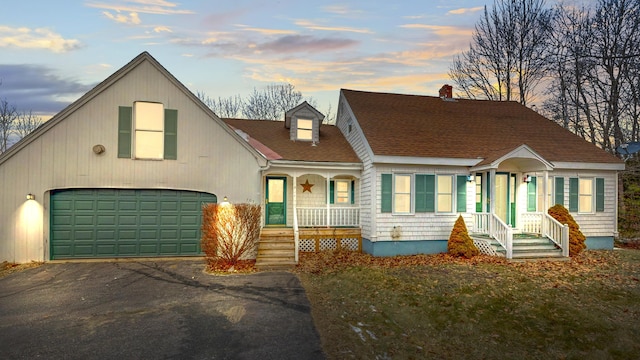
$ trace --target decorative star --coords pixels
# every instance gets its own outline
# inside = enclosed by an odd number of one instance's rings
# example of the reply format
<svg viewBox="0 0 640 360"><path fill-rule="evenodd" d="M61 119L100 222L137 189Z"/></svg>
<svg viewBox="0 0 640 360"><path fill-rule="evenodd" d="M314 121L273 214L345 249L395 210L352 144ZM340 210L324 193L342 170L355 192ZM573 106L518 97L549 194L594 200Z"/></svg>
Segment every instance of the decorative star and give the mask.
<svg viewBox="0 0 640 360"><path fill-rule="evenodd" d="M308 179L306 179L305 183L301 184L301 185L303 188L303 193L308 191L308 192L312 193L311 189L314 184L310 184L308 181Z"/></svg>

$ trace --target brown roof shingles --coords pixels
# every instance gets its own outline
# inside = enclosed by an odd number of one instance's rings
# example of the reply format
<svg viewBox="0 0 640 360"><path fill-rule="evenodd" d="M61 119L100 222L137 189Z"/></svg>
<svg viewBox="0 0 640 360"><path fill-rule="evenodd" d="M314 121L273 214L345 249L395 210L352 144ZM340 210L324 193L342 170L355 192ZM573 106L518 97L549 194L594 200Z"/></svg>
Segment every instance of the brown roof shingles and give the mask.
<svg viewBox="0 0 640 360"><path fill-rule="evenodd" d="M606 163L621 163L621 160L570 132L532 110L515 102L505 102L459 99L446 101L437 97L356 91L343 89L342 91L375 155L450 158L479 158L500 157L524 143L548 161Z"/></svg>
<svg viewBox="0 0 640 360"><path fill-rule="evenodd" d="M314 146L308 141L294 141L290 140L290 129L285 128L283 121L256 120L236 119L223 119L232 128L239 129L264 145L283 158L281 160L302 161L327 162L360 163L359 159L345 138L336 126L326 125L321 125L319 142Z"/></svg>

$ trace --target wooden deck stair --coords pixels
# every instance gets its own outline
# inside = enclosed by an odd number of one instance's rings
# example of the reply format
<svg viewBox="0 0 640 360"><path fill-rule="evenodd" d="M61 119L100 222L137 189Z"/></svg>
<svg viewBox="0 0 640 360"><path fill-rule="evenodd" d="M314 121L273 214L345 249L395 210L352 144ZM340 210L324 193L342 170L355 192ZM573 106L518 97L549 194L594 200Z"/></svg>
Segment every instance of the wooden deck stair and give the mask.
<svg viewBox="0 0 640 360"><path fill-rule="evenodd" d="M294 233L292 228L263 228L261 232L256 261L256 267L260 270L289 270L295 266L295 252Z"/></svg>

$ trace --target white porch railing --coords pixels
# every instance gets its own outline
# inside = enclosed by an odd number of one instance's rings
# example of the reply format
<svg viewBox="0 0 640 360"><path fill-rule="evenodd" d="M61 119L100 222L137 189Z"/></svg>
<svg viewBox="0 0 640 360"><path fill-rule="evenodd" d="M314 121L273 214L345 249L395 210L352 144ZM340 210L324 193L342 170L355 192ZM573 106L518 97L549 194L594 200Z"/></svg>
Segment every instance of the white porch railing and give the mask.
<svg viewBox="0 0 640 360"><path fill-rule="evenodd" d="M489 221L490 230L489 235L497 240L499 244L505 248L506 252L505 256L507 259L511 259L513 254L513 229L499 218L496 214L491 214Z"/></svg>
<svg viewBox="0 0 640 360"><path fill-rule="evenodd" d="M569 227L565 224L563 225L550 215L545 213L544 216L544 220L542 224L542 229L541 234L547 237L562 249L562 257L569 257Z"/></svg>
<svg viewBox="0 0 640 360"><path fill-rule="evenodd" d="M327 207L297 207L297 221L299 227L358 227L360 224L360 207L329 207L329 219L327 216Z"/></svg>
<svg viewBox="0 0 640 360"><path fill-rule="evenodd" d="M489 225L490 213L472 213L473 222L472 220L473 227L472 231L476 233L483 234L490 234Z"/></svg>
<svg viewBox="0 0 640 360"><path fill-rule="evenodd" d="M520 223L520 229L523 233L540 234L542 233L543 213L539 212L526 212L521 214Z"/></svg>

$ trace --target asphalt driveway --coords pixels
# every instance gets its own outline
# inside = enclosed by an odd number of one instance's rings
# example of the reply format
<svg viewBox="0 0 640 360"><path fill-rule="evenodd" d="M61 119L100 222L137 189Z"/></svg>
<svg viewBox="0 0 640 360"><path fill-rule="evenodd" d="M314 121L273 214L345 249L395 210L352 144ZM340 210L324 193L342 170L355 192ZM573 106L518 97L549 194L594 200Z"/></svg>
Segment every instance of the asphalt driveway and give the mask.
<svg viewBox="0 0 640 360"><path fill-rule="evenodd" d="M0 278L0 358L85 359L324 359L318 335L310 314L310 307L303 288L295 275L284 272L268 272L249 275L214 276L203 273L203 262L190 260L164 260L159 261L71 263L48 264Z"/></svg>

